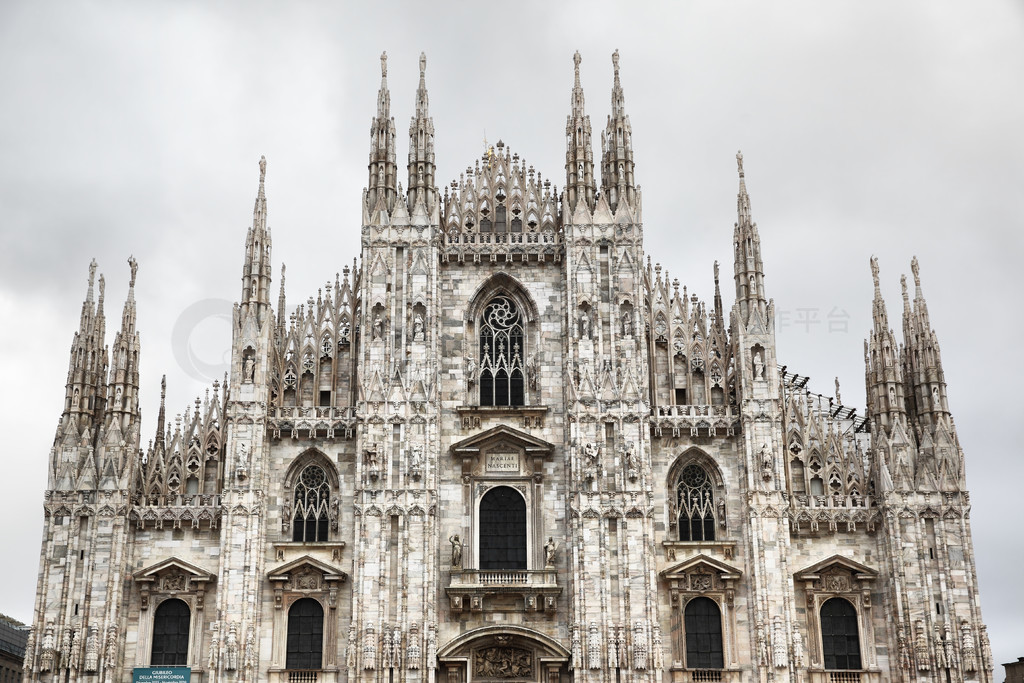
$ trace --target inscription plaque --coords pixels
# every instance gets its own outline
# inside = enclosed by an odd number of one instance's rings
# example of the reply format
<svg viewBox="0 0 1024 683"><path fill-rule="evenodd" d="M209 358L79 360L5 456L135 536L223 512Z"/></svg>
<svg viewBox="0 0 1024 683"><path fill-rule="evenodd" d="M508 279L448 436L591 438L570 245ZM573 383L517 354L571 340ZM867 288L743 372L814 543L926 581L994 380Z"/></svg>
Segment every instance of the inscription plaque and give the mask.
<svg viewBox="0 0 1024 683"><path fill-rule="evenodd" d="M488 472L498 472L517 473L520 469L519 454L514 452L491 452L486 454L486 462L485 467Z"/></svg>

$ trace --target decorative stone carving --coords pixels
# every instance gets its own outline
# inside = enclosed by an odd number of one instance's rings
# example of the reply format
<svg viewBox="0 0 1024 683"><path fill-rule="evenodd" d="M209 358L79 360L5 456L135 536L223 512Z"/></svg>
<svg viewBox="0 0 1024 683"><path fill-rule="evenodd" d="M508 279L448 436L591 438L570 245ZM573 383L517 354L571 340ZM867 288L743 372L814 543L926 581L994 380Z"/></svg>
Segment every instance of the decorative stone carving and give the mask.
<svg viewBox="0 0 1024 683"><path fill-rule="evenodd" d="M661 671L664 667L664 656L662 635L660 627L656 622L652 628L652 651L653 667L655 671Z"/></svg>
<svg viewBox="0 0 1024 683"><path fill-rule="evenodd" d="M85 669L86 673L94 673L98 670L99 652L99 642L98 627L93 625L89 627L86 642Z"/></svg>
<svg viewBox="0 0 1024 683"><path fill-rule="evenodd" d="M578 624L573 624L571 632L571 654L570 669L575 670L581 668L582 662L582 650L580 634L580 628Z"/></svg>
<svg viewBox="0 0 1024 683"><path fill-rule="evenodd" d="M65 670L69 668L71 664L72 632L70 628L64 628L62 633L60 651L60 667Z"/></svg>
<svg viewBox="0 0 1024 683"><path fill-rule="evenodd" d="M238 667L238 654L239 648L236 625L231 622L225 642L225 656L224 669L227 671L235 671Z"/></svg>
<svg viewBox="0 0 1024 683"><path fill-rule="evenodd" d="M532 653L528 650L506 646L482 648L473 653L473 672L475 678L527 678L533 676L533 662Z"/></svg>
<svg viewBox="0 0 1024 683"><path fill-rule="evenodd" d="M774 668L786 668L788 663L787 650L786 635L781 616L774 616L772 624L772 649Z"/></svg>
<svg viewBox="0 0 1024 683"><path fill-rule="evenodd" d="M247 629L244 654L244 666L248 678L252 678L252 673L258 664L256 655L255 636L254 626L250 624Z"/></svg>
<svg viewBox="0 0 1024 683"><path fill-rule="evenodd" d="M463 545L458 534L455 534L449 538L452 547L451 554L451 567L454 569L461 569L463 560Z"/></svg>
<svg viewBox="0 0 1024 683"><path fill-rule="evenodd" d="M805 663L804 658L804 650L802 636L798 630L794 629L793 636L793 644L792 648L793 652L793 659L794 667L798 669L804 667Z"/></svg>
<svg viewBox="0 0 1024 683"><path fill-rule="evenodd" d="M212 672L216 671L219 665L220 653L220 641L219 624L215 621L211 628L212 633L208 652L207 663L208 669Z"/></svg>
<svg viewBox="0 0 1024 683"><path fill-rule="evenodd" d="M648 666L647 636L643 621L639 620L634 622L633 631L633 668L639 671L646 670Z"/></svg>
<svg viewBox="0 0 1024 683"><path fill-rule="evenodd" d="M988 671L993 670L994 666L993 658L990 641L987 631L987 627L983 625L980 629L981 652L982 664L983 668Z"/></svg>
<svg viewBox="0 0 1024 683"><path fill-rule="evenodd" d="M949 667L949 662L947 658L945 645L938 627L936 625L934 637L934 642L936 654L936 664L938 669L944 669Z"/></svg>
<svg viewBox="0 0 1024 683"><path fill-rule="evenodd" d="M52 670L54 665L54 658L56 645L54 631L54 625L52 621L47 621L41 643L41 648L39 668L40 672L48 672Z"/></svg>
<svg viewBox="0 0 1024 683"><path fill-rule="evenodd" d="M406 661L409 670L416 670L420 669L421 651L419 624L413 623L410 627L407 639Z"/></svg>
<svg viewBox="0 0 1024 683"><path fill-rule="evenodd" d="M621 629L614 624L609 624L607 628L608 630L608 648L607 655L609 668L616 668L620 667L620 662L619 658L621 639Z"/></svg>
<svg viewBox="0 0 1024 683"><path fill-rule="evenodd" d="M761 623L758 623L756 630L756 640L759 664L763 667L769 667L771 664L770 659L769 648L765 629Z"/></svg>
<svg viewBox="0 0 1024 683"><path fill-rule="evenodd" d="M377 643L375 632L372 626L367 626L364 632L363 645L363 670L376 670L376 665Z"/></svg>
<svg viewBox="0 0 1024 683"><path fill-rule="evenodd" d="M774 470L774 455L768 447L767 444L763 444L760 453L760 465L762 478L766 481L771 480Z"/></svg>
<svg viewBox="0 0 1024 683"><path fill-rule="evenodd" d="M580 339L591 339L591 320L586 310L582 310L580 315L579 321Z"/></svg>
<svg viewBox="0 0 1024 683"><path fill-rule="evenodd" d="M421 314L415 314L413 322L413 335L414 341L423 341L425 337L424 326L424 320Z"/></svg>
<svg viewBox="0 0 1024 683"><path fill-rule="evenodd" d="M420 444L415 444L409 451L409 474L412 479L417 480L421 479L424 462L424 446Z"/></svg>
<svg viewBox="0 0 1024 683"><path fill-rule="evenodd" d="M427 636L426 653L428 668L433 668L437 655L437 638L436 634L437 630L436 624L430 623L427 628Z"/></svg>
<svg viewBox="0 0 1024 683"><path fill-rule="evenodd" d="M545 560L545 568L553 568L555 561L555 555L557 548L557 543L553 541L553 537L549 537L548 541L544 544Z"/></svg>
<svg viewBox="0 0 1024 683"><path fill-rule="evenodd" d="M382 628L381 641L381 665L382 669L389 669L393 667L393 659L394 647L392 631L387 625Z"/></svg>
<svg viewBox="0 0 1024 683"><path fill-rule="evenodd" d="M978 670L976 646L974 638L969 624L966 619L962 619L960 624L961 638L961 648L963 667L965 671L972 672Z"/></svg>
<svg viewBox="0 0 1024 683"><path fill-rule="evenodd" d="M623 451L627 474L628 478L632 481L636 481L640 473L641 465L637 447L634 442L630 441L623 446Z"/></svg>
<svg viewBox="0 0 1024 683"><path fill-rule="evenodd" d="M78 671L80 667L80 662L82 649L81 634L82 633L81 629L75 629L73 636L71 650L71 658L66 667L73 671Z"/></svg>
<svg viewBox="0 0 1024 683"><path fill-rule="evenodd" d="M588 659L588 667L592 670L597 670L601 668L601 642L597 624L591 621L588 627L587 641Z"/></svg>
<svg viewBox="0 0 1024 683"><path fill-rule="evenodd" d="M380 459L379 450L377 444L372 444L364 448L364 459L367 469L369 478L372 480L378 479L380 475Z"/></svg>
<svg viewBox="0 0 1024 683"><path fill-rule="evenodd" d="M164 577L162 587L164 591L171 592L178 592L185 591L187 586L187 578L183 573L175 572Z"/></svg>
<svg viewBox="0 0 1024 683"><path fill-rule="evenodd" d="M762 352L759 350L755 351L753 359L754 375L754 380L764 380L764 372L765 366Z"/></svg>
<svg viewBox="0 0 1024 683"><path fill-rule="evenodd" d="M903 629L899 627L897 634L899 665L902 670L910 670L910 655L906 636Z"/></svg>
<svg viewBox="0 0 1024 683"><path fill-rule="evenodd" d="M915 621L914 632L914 648L918 671L930 671L930 662L927 639L924 626L922 620Z"/></svg>

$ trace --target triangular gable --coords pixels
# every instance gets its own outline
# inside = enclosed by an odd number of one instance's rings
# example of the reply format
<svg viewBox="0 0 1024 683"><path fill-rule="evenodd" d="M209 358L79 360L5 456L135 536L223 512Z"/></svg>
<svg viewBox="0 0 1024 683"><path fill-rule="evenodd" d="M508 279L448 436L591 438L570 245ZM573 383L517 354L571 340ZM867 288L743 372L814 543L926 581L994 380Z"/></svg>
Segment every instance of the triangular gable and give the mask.
<svg viewBox="0 0 1024 683"><path fill-rule="evenodd" d="M832 567L840 567L846 569L860 579L870 580L877 578L878 574L875 570L841 555L837 554L804 569L795 574L796 579L805 581L818 579L823 572Z"/></svg>
<svg viewBox="0 0 1024 683"><path fill-rule="evenodd" d="M309 555L305 555L274 569L268 571L268 578L272 581L287 581L292 574L297 574L308 568L323 574L325 581L346 581L348 576L345 572L338 568L317 559Z"/></svg>
<svg viewBox="0 0 1024 683"><path fill-rule="evenodd" d="M215 574L209 572L197 566L175 557L171 557L134 573L133 579L138 582L151 582L155 580L157 574L168 569L176 568L189 576L192 581L207 582L216 580Z"/></svg>
<svg viewBox="0 0 1024 683"><path fill-rule="evenodd" d="M738 580L743 573L737 568L703 554L699 554L664 570L660 574L663 578L670 579L682 578L691 571L699 567L704 567L708 571L719 574L721 579L725 581Z"/></svg>
<svg viewBox="0 0 1024 683"><path fill-rule="evenodd" d="M523 448L527 455L544 457L549 456L553 453L554 445L548 442L505 425L500 425L451 445L452 454L463 457L467 457L479 455L482 448L497 441L506 441L511 442Z"/></svg>

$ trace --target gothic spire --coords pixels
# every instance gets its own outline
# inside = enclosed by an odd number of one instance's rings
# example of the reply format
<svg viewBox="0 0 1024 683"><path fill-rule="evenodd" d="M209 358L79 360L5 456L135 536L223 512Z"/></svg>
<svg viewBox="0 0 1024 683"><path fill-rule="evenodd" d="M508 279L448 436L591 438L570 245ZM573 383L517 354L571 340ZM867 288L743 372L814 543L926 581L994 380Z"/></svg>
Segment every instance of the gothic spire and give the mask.
<svg viewBox="0 0 1024 683"><path fill-rule="evenodd" d="M580 79L580 69L581 57L578 51L574 55L574 85L571 96L571 111L567 118L566 137L567 141L566 162L566 195L570 211L574 210L580 200L584 201L589 211L593 211L595 194L593 172L593 156L591 140L591 126L589 117L584 112L584 95Z"/></svg>
<svg viewBox="0 0 1024 683"><path fill-rule="evenodd" d="M286 332L286 322L287 318L286 311L285 273L286 271L285 264L282 262L281 271L281 278L278 302L277 319L277 334L279 340L283 340Z"/></svg>
<svg viewBox="0 0 1024 683"><path fill-rule="evenodd" d="M612 56L614 75L612 94L612 113L608 118L606 128L601 138L602 150L602 187L610 207L614 211L622 199L631 205L635 200L634 169L631 128L628 116L625 112L624 97L619 74L619 54L617 49Z"/></svg>
<svg viewBox="0 0 1024 683"><path fill-rule="evenodd" d="M130 279L128 292L123 309L121 327L115 335L111 351L111 364L109 382L107 390L107 401L108 429L112 420L118 420L120 430L124 433L132 421L139 419L139 402L138 397L139 375L138 370L140 351L140 339L136 326L137 311L134 290L138 267L137 261L132 256L128 260L130 271Z"/></svg>
<svg viewBox="0 0 1024 683"><path fill-rule="evenodd" d="M89 266L88 288L81 312L79 329L74 335L71 347L67 381L65 407L61 422L65 428L74 427L76 439L78 429L92 427L95 419L102 414L105 381L107 372L107 353L104 346L105 332L105 321L103 306L105 283L102 274L99 280L99 302L94 301L94 289L97 264L93 259Z"/></svg>
<svg viewBox="0 0 1024 683"><path fill-rule="evenodd" d="M371 123L371 143L368 168L369 178L366 202L367 213L372 213L382 198L384 202L384 208L390 211L394 207L397 181L396 176L395 136L396 130L394 120L390 113L390 95L387 83L387 56L385 51L381 56L381 83L378 95L376 115Z"/></svg>
<svg viewBox="0 0 1024 683"><path fill-rule="evenodd" d="M734 266L737 303L744 323L748 322L752 312L757 311L763 319L768 308L764 290L764 279L759 236L756 223L752 221L749 196L746 187L742 152L738 152L736 156L739 177L738 204L738 219L734 227Z"/></svg>
<svg viewBox="0 0 1024 683"><path fill-rule="evenodd" d="M241 296L241 308L246 311L253 307L261 314L269 305L271 277L271 239L270 230L267 225L267 205L265 190L266 158L262 155L259 164L259 186L254 208L253 223L247 234L242 278L243 288Z"/></svg>
<svg viewBox="0 0 1024 683"><path fill-rule="evenodd" d="M714 263L714 304L715 326L724 330L725 324L723 317L723 309L719 278L719 264L717 260Z"/></svg>
<svg viewBox="0 0 1024 683"><path fill-rule="evenodd" d="M432 120L429 115L427 89L425 83L426 55L421 53L419 61L419 83L416 95L416 112L411 121L409 133L408 188L409 203L411 206L422 199L425 205L431 204L436 197L436 189L434 185L435 161L434 152L434 129Z"/></svg>
<svg viewBox="0 0 1024 683"><path fill-rule="evenodd" d="M915 285L915 295L912 308L905 302L906 309L904 326L905 368L908 392L912 391L915 416L919 423L931 430L942 420L950 415L946 401L946 386L937 336L931 326L926 302L922 291L919 264L916 256L912 259L911 268Z"/></svg>
<svg viewBox="0 0 1024 683"><path fill-rule="evenodd" d="M872 257L870 262L873 281L874 293L872 308L873 327L868 338L865 342L866 386L869 412L874 423L879 427L883 428L888 436L892 436L894 426L899 423L906 427L906 416L903 381L901 368L897 358L897 345L892 331L889 327L885 302L880 291L879 269L877 258Z"/></svg>

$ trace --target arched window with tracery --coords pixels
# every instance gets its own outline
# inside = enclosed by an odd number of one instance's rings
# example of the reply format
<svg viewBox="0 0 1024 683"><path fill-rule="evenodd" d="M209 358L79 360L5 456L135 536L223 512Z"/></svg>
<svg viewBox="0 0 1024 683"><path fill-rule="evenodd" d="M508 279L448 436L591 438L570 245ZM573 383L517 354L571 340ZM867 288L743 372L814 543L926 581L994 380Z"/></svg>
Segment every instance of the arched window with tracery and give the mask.
<svg viewBox="0 0 1024 683"><path fill-rule="evenodd" d="M686 668L691 669L722 669L724 665L721 612L716 602L706 597L697 597L687 602L684 612L684 623L686 647Z"/></svg>
<svg viewBox="0 0 1024 683"><path fill-rule="evenodd" d="M820 621L822 637L822 647L824 658L824 669L829 670L861 670L861 661L857 612L853 605L846 599L837 597L828 600L822 604L820 611Z"/></svg>
<svg viewBox="0 0 1024 683"><path fill-rule="evenodd" d="M157 608L154 616L153 635L150 666L183 666L187 665L191 613L187 604L179 599L169 599L162 602Z"/></svg>
<svg viewBox="0 0 1024 683"><path fill-rule="evenodd" d="M480 323L479 343L480 365L479 385L481 406L522 406L525 402L524 363L525 351L525 336L522 316L513 299L502 295L491 300L484 310Z"/></svg>
<svg viewBox="0 0 1024 683"><path fill-rule="evenodd" d="M680 474L676 490L676 507L678 512L679 541L710 541L715 539L716 520L715 515L714 484L706 469L695 463L691 463L684 468Z"/></svg>
<svg viewBox="0 0 1024 683"><path fill-rule="evenodd" d="M322 467L314 463L305 467L300 474L294 488L294 501L292 517L293 541L300 542L322 542L328 540L330 509L330 484Z"/></svg>
<svg viewBox="0 0 1024 683"><path fill-rule="evenodd" d="M324 613L323 608L317 600L310 598L304 598L297 601L289 608L288 617L286 667L289 670L320 670L322 665Z"/></svg>

